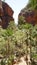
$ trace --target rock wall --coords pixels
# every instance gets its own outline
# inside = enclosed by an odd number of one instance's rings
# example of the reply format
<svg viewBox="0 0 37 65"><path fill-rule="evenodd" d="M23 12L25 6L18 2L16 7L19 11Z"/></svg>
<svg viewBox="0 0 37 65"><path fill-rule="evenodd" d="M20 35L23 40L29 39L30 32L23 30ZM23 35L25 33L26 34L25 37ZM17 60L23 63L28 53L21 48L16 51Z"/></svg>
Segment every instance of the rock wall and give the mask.
<svg viewBox="0 0 37 65"><path fill-rule="evenodd" d="M22 9L20 13L19 12L18 20L20 16L23 16L25 21L28 23L32 24L33 25L37 24L37 9L33 10L30 10Z"/></svg>
<svg viewBox="0 0 37 65"><path fill-rule="evenodd" d="M0 8L0 24L2 27L3 28L7 28L8 25L10 21L14 21L13 14L14 12L8 4L4 2L2 2L2 8Z"/></svg>

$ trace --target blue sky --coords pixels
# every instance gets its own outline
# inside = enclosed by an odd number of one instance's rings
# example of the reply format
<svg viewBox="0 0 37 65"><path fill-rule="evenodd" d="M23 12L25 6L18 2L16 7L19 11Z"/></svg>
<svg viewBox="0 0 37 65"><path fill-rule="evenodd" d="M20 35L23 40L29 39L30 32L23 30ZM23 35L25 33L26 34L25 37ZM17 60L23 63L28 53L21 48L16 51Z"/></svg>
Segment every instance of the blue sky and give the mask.
<svg viewBox="0 0 37 65"><path fill-rule="evenodd" d="M17 23L18 17L18 15L22 8L23 8L27 5L28 1L29 0L5 0L10 6L14 11L14 15L13 16L15 20L15 23Z"/></svg>

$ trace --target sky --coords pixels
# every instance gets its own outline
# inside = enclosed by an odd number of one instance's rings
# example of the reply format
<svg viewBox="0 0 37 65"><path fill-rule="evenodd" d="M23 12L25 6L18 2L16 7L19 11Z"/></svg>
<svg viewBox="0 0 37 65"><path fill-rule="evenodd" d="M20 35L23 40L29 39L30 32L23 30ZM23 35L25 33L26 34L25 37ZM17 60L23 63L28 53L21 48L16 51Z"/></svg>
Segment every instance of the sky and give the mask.
<svg viewBox="0 0 37 65"><path fill-rule="evenodd" d="M7 2L9 6L13 9L14 13L13 18L14 16L15 21L16 25L18 20L18 15L22 9L23 8L27 5L28 1L29 0L5 0L6 4Z"/></svg>

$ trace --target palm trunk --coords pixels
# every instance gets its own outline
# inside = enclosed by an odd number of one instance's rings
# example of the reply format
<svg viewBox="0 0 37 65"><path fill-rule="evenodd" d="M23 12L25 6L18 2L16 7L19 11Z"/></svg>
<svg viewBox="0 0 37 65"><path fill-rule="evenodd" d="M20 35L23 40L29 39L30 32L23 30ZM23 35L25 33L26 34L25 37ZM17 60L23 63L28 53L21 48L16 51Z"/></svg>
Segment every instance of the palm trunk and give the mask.
<svg viewBox="0 0 37 65"><path fill-rule="evenodd" d="M2 1L0 0L0 16L4 15L3 14L3 12Z"/></svg>
<svg viewBox="0 0 37 65"><path fill-rule="evenodd" d="M2 1L0 0L0 25L2 25L2 21L1 17L3 16L3 12Z"/></svg>
<svg viewBox="0 0 37 65"><path fill-rule="evenodd" d="M0 8L2 8L2 1L0 0Z"/></svg>

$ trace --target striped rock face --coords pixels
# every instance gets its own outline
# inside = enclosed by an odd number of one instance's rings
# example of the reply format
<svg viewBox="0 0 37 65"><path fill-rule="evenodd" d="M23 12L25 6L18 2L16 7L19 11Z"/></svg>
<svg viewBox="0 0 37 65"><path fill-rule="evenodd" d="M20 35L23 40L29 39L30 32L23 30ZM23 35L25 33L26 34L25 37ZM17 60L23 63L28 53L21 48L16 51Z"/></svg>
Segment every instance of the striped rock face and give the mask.
<svg viewBox="0 0 37 65"><path fill-rule="evenodd" d="M0 24L2 27L3 28L7 28L8 25L10 21L14 21L13 15L14 11L10 8L8 4L4 2L2 2L2 8L0 8Z"/></svg>

